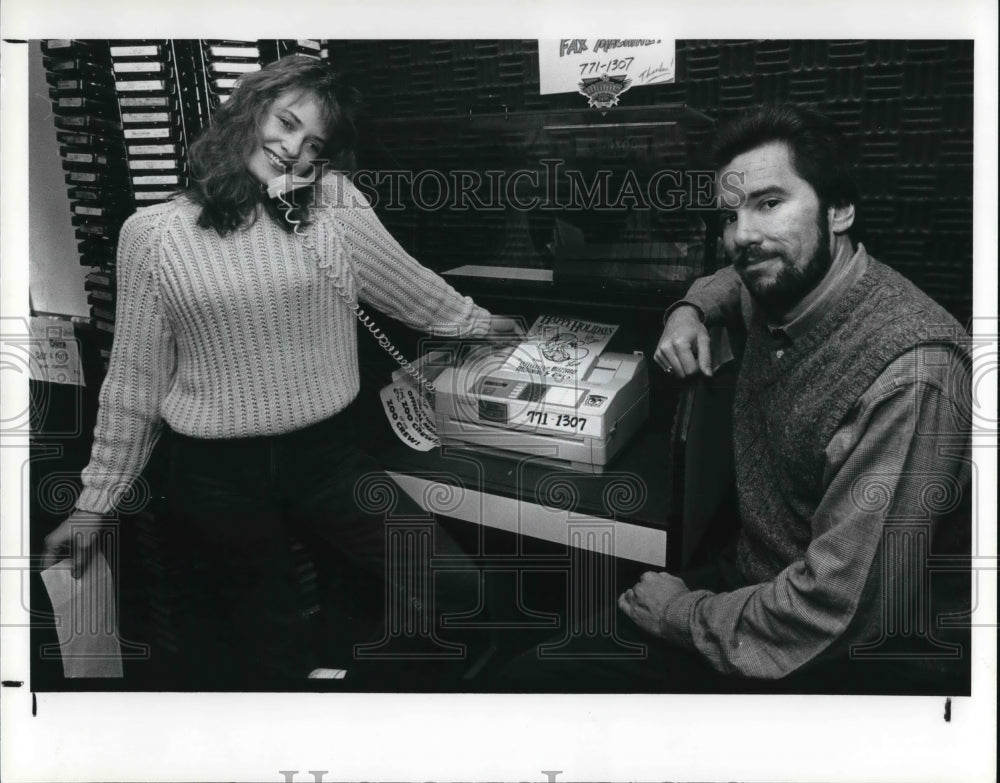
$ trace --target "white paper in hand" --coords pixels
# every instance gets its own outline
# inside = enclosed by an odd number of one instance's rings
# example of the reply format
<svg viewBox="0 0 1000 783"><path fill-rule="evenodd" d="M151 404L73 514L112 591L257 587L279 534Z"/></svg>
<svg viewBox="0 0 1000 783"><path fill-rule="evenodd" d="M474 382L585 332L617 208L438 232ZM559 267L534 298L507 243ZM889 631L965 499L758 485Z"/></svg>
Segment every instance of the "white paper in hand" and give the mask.
<svg viewBox="0 0 1000 783"><path fill-rule="evenodd" d="M123 677L120 645L117 632L116 599L111 571L102 553L95 552L89 565L79 580L72 578L72 559L65 559L40 573L54 611L63 666L64 676L68 678L89 677Z"/></svg>

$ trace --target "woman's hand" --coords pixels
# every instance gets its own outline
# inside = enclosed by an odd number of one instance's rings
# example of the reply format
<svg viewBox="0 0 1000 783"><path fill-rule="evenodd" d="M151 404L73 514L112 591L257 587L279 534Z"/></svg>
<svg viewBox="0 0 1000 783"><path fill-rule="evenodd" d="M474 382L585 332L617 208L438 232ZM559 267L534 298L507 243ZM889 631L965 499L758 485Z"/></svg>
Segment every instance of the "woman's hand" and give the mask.
<svg viewBox="0 0 1000 783"><path fill-rule="evenodd" d="M72 577L78 580L89 565L98 536L91 534L95 526L103 522L104 516L90 512L78 510L73 513L45 538L42 560L43 571L68 556L72 556Z"/></svg>
<svg viewBox="0 0 1000 783"><path fill-rule="evenodd" d="M524 337L525 331L521 323L518 319L500 316L491 316L489 329L486 336L487 338L500 339L519 339Z"/></svg>

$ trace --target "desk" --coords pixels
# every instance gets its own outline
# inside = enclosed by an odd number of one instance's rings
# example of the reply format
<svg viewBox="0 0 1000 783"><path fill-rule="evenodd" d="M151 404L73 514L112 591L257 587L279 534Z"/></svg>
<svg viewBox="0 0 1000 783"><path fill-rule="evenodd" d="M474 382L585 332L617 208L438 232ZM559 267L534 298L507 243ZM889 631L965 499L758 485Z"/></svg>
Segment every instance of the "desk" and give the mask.
<svg viewBox="0 0 1000 783"><path fill-rule="evenodd" d="M446 447L428 452L416 452L399 443L380 443L380 458L390 477L415 502L430 513L663 568L674 567L679 556L671 503L667 428L652 425L639 434L602 474L589 474L550 465L541 456L521 455L502 456L458 447Z"/></svg>

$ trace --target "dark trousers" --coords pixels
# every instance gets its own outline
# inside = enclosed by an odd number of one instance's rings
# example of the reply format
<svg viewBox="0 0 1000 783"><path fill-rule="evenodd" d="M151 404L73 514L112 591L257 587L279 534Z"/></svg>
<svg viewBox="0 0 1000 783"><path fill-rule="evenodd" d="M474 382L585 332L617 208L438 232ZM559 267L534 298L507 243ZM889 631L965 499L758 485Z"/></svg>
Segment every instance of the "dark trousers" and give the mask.
<svg viewBox="0 0 1000 783"><path fill-rule="evenodd" d="M589 628L614 628L614 636L603 639L605 654L592 645L586 658L564 658L540 656L541 645L520 655L500 672L500 690L520 692L558 692L768 694L776 693L815 694L867 694L962 695L969 692L968 665L960 661L941 663L901 660L854 660L847 657L809 665L779 680L757 680L718 673L696 652L670 645L642 631L616 607L613 618L603 617L589 618ZM725 593L747 585L736 565L735 546L729 546L706 565L680 574L689 588ZM642 657L626 657L621 654L626 645L643 647Z"/></svg>
<svg viewBox="0 0 1000 783"><path fill-rule="evenodd" d="M374 459L359 447L350 408L335 417L303 430L277 436L219 440L196 439L175 434L172 443L169 493L172 541L181 591L186 597L178 619L181 677L193 686L210 688L288 686L303 682L315 666L350 668L350 662L321 660L317 655L298 573L303 562L294 556L292 542L301 543L318 573L321 597L335 591L335 599L354 621L331 630L348 634L350 642L368 642L384 633L390 592L403 589L396 572L386 575L387 521L416 520L426 526L434 521L393 484ZM418 605L415 610L432 615L476 604L479 578L470 570L449 573L448 590L436 590L433 606ZM442 528L433 526L434 554L461 559L461 550Z"/></svg>
<svg viewBox="0 0 1000 783"><path fill-rule="evenodd" d="M517 657L499 673L500 690L523 692L636 692L725 692L728 679L717 673L699 656L671 646L643 632L616 607L610 616L591 617L585 625L590 628L614 629L602 638L590 640L586 657L545 656L540 650L554 643L554 639ZM681 575L690 589L707 589L717 592L735 589L741 581L733 559L727 555L705 567Z"/></svg>

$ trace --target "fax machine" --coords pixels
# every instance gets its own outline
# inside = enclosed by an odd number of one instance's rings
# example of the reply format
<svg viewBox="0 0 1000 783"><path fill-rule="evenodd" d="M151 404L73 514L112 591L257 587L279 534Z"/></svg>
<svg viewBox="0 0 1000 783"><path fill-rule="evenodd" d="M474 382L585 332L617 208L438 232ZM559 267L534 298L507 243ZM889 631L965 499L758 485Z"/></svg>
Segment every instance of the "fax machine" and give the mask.
<svg viewBox="0 0 1000 783"><path fill-rule="evenodd" d="M518 345L471 357L457 366L447 368L435 378L435 417L440 445L461 445L515 454L529 455L573 469L600 474L649 416L649 392L646 360L641 354L601 353L578 379L546 367L516 361Z"/></svg>

